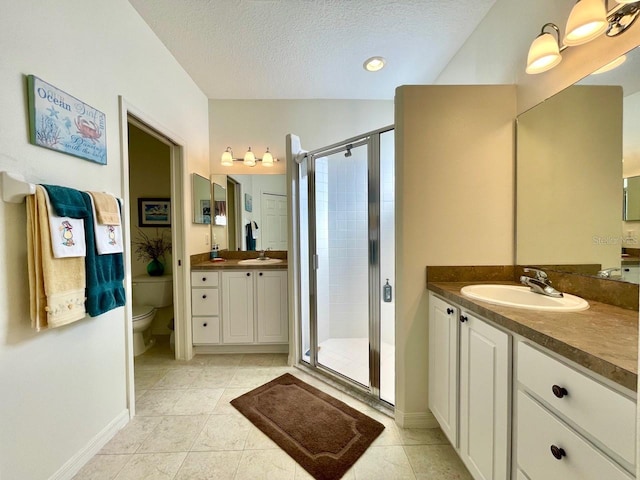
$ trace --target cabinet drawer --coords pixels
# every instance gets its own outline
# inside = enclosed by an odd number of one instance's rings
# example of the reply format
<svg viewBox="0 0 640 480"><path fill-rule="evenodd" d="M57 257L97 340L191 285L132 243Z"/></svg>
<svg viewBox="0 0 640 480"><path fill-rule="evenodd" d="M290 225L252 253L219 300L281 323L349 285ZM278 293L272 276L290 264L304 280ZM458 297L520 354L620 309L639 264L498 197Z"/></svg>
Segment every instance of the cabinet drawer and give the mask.
<svg viewBox="0 0 640 480"><path fill-rule="evenodd" d="M219 272L196 271L191 273L191 283L192 287L218 287L219 283Z"/></svg>
<svg viewBox="0 0 640 480"><path fill-rule="evenodd" d="M517 454L518 468L526 473L527 479L536 480L632 480L631 476L593 447L524 392L519 391L517 399L518 421ZM563 449L565 455L559 460L555 458L551 450L552 446Z"/></svg>
<svg viewBox="0 0 640 480"><path fill-rule="evenodd" d="M193 341L194 344L216 344L220 343L220 322L219 317L192 317Z"/></svg>
<svg viewBox="0 0 640 480"><path fill-rule="evenodd" d="M519 383L547 404L553 410L575 424L580 429L592 436L596 441L611 450L631 465L635 465L635 429L636 403L628 398L532 347L520 341L518 345L517 376ZM566 393L560 389L566 389Z"/></svg>
<svg viewBox="0 0 640 480"><path fill-rule="evenodd" d="M197 288L192 290L192 316L204 316L219 315L219 290L216 288Z"/></svg>

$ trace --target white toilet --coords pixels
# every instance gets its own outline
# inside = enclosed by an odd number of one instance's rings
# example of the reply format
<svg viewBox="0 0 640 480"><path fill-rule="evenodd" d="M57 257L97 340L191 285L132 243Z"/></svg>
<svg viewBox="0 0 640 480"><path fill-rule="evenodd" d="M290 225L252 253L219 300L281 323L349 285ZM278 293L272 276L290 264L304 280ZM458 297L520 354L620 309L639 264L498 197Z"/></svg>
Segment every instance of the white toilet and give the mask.
<svg viewBox="0 0 640 480"><path fill-rule="evenodd" d="M148 339L149 335L145 333L151 325L156 313L156 309L172 305L172 275L166 275L153 277L146 275L141 275L133 278L132 285L132 290L133 304L132 308L133 318L133 344L134 356L140 355L153 345L153 341Z"/></svg>

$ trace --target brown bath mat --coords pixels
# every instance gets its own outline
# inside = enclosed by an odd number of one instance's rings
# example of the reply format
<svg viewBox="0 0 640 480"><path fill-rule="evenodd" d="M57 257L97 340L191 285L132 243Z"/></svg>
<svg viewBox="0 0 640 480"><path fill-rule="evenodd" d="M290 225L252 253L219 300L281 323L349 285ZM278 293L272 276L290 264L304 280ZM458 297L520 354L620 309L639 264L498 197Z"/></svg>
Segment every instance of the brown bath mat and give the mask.
<svg viewBox="0 0 640 480"><path fill-rule="evenodd" d="M231 401L232 405L277 444L317 480L338 480L350 468L384 429L383 425L340 401L289 374L285 374Z"/></svg>

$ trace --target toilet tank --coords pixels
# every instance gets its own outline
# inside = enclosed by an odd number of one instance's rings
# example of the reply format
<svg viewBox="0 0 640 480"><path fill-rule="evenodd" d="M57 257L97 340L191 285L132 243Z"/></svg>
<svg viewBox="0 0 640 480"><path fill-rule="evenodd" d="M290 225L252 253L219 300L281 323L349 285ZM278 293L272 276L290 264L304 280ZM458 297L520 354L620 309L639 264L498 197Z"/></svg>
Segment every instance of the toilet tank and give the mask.
<svg viewBox="0 0 640 480"><path fill-rule="evenodd" d="M169 306L173 303L172 289L173 285L172 280L172 275L155 276L142 275L133 277L132 288L133 304L140 305L147 305L159 308Z"/></svg>

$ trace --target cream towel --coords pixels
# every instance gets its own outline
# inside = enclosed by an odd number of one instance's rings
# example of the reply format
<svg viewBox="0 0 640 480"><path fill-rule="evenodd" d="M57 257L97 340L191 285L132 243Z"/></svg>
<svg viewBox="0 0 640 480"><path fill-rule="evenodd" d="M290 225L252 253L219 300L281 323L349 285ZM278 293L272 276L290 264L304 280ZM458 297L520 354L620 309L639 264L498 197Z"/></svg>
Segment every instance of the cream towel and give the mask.
<svg viewBox="0 0 640 480"><path fill-rule="evenodd" d="M89 197L91 201L93 213L93 225L95 236L95 244L98 255L112 254L119 253L123 253L122 228L120 224L120 216L118 211L118 225L105 225L99 223L96 212L97 208L94 197L91 193Z"/></svg>
<svg viewBox="0 0 640 480"><path fill-rule="evenodd" d="M104 225L120 225L120 218L119 207L115 197L113 195L105 193L89 191L88 193L91 195L97 215L97 222Z"/></svg>
<svg viewBox="0 0 640 480"><path fill-rule="evenodd" d="M48 215L44 190L38 184L35 196L27 196L27 216L28 256L32 327L38 331L48 327L52 328L61 326L86 317L84 302L86 281L84 257L64 258L54 258L52 249Z"/></svg>

